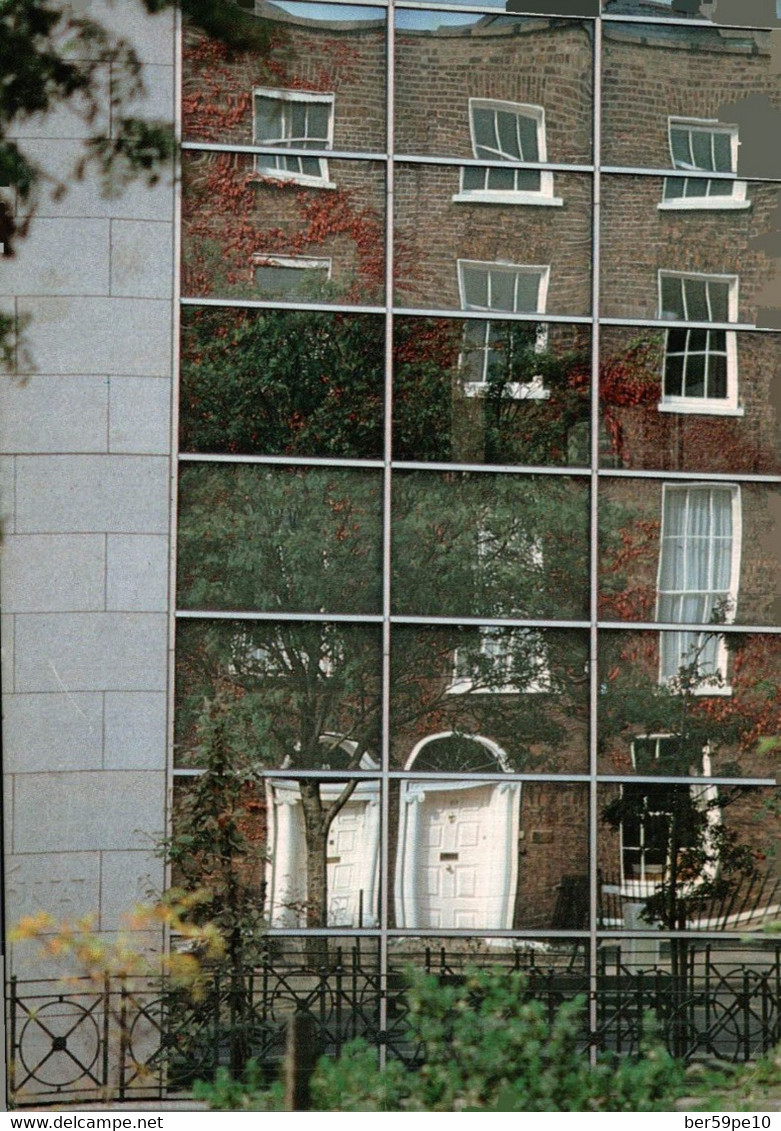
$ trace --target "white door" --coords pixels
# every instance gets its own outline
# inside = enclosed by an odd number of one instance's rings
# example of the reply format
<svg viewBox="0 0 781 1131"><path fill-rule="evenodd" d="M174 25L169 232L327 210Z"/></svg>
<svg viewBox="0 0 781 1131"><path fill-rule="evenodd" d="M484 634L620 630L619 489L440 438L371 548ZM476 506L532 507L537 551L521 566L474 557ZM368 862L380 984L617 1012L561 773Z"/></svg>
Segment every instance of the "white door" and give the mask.
<svg viewBox="0 0 781 1131"><path fill-rule="evenodd" d="M517 843L519 812L519 786L513 783L470 786L449 783L431 790L419 785L408 785L402 795L397 909L398 925L427 928L507 929L511 927L517 872Z"/></svg>
<svg viewBox="0 0 781 1131"><path fill-rule="evenodd" d="M349 801L337 815L331 825L328 836L327 855L328 926L355 927L371 923L373 877L366 874L368 841L373 841L378 814L376 805L368 804L364 801ZM373 859L370 864L373 872Z"/></svg>
<svg viewBox="0 0 781 1131"><path fill-rule="evenodd" d="M489 831L487 827L491 787L485 786L465 793L455 792L435 796L423 807L420 830L422 866L419 871L418 902L421 914L429 926L439 928L474 928L482 926L483 899L481 877L487 866L486 853Z"/></svg>

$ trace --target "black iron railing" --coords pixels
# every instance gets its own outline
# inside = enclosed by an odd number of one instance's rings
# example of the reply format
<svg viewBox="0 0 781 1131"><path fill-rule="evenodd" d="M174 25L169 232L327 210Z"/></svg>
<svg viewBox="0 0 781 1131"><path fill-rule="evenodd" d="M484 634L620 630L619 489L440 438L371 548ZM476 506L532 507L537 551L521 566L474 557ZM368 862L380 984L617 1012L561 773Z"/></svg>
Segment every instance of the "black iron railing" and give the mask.
<svg viewBox="0 0 781 1131"><path fill-rule="evenodd" d="M377 952L356 944L331 950L316 969L300 950L275 945L246 977L237 981L214 972L196 1001L179 990L141 978L9 983L8 992L9 1086L16 1105L112 1099L162 1098L188 1093L195 1079L212 1077L220 1065L235 1069L252 1055L272 1080L280 1068L288 1020L296 1013L310 1016L320 1052L338 1057L347 1041L358 1036L387 1048L389 1055L414 1063L420 1055L407 1036L404 984L407 967L422 968L445 980L460 980L471 965L525 971L527 996L544 1002L551 1018L561 1002L589 993L588 959L583 946L555 944L511 951L403 944L391 950L386 988L386 1029L380 1030L382 988ZM737 1062L754 1059L781 1040L781 940L754 948L735 940L735 945L644 939L645 951L629 940L600 948L596 987L597 1027L589 1033L584 1016L583 1045L623 1053L637 1052L650 1010L656 1014L658 1028L673 1053L688 1059L706 1056Z"/></svg>

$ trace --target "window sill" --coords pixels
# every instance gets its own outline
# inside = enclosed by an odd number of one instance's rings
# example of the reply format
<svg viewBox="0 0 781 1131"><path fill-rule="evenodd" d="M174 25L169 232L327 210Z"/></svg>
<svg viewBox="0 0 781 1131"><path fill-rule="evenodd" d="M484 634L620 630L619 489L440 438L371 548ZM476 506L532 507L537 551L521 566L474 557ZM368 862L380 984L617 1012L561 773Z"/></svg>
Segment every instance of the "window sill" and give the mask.
<svg viewBox="0 0 781 1131"><path fill-rule="evenodd" d="M520 400L547 400L550 396L550 391L544 388L541 383L534 382L524 383L510 382L500 385L487 382L476 382L464 382L463 387L464 396L470 399L488 396L493 389L500 388L503 396L507 399Z"/></svg>
<svg viewBox="0 0 781 1131"><path fill-rule="evenodd" d="M672 400L659 402L657 406L659 412L665 413L720 416L727 417L743 417L745 412L744 407L704 400L700 402L693 400L676 402Z"/></svg>
<svg viewBox="0 0 781 1131"><path fill-rule="evenodd" d="M695 197L664 200L657 205L658 210L665 211L717 211L746 210L751 208L752 201L726 197L716 198L701 198Z"/></svg>
<svg viewBox="0 0 781 1131"><path fill-rule="evenodd" d="M527 205L549 207L563 207L563 199L538 193L518 192L495 192L477 190L466 192L460 192L452 196L452 201L457 203Z"/></svg>
<svg viewBox="0 0 781 1131"><path fill-rule="evenodd" d="M472 694L479 695L509 695L532 694L544 694L549 692L549 687L545 684L536 682L522 688L515 685L505 685L494 687L475 687L473 680L464 679L455 681L445 689L445 694L454 695Z"/></svg>
<svg viewBox="0 0 781 1131"><path fill-rule="evenodd" d="M252 183L258 184L267 183L281 185L293 185L301 187L334 190L338 187L336 183L318 178L287 173L280 171L270 171L266 172L256 171L247 179Z"/></svg>

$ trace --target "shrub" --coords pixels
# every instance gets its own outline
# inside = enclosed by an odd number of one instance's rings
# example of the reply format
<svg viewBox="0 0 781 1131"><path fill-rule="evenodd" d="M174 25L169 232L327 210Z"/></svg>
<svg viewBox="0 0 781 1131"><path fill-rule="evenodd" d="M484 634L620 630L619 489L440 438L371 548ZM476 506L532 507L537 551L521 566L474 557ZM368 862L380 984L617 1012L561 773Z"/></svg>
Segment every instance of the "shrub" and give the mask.
<svg viewBox="0 0 781 1131"><path fill-rule="evenodd" d="M434 975L412 974L406 1000L408 1011L407 1041L419 1050L420 1067L410 1069L395 1059L380 1069L377 1051L359 1039L345 1046L340 1059L321 1058L310 1082L313 1110L335 1111L668 1111L684 1089L685 1070L657 1040L649 1019L648 1035L637 1058L608 1058L591 1067L583 1040L583 998L563 1004L550 1022L542 1002L526 999L526 985L522 974L471 970L456 984L443 985ZM254 1094L251 1080L237 1085L222 1076L213 1086L201 1087L199 1095L223 1110L250 1109L269 1110L279 1095Z"/></svg>

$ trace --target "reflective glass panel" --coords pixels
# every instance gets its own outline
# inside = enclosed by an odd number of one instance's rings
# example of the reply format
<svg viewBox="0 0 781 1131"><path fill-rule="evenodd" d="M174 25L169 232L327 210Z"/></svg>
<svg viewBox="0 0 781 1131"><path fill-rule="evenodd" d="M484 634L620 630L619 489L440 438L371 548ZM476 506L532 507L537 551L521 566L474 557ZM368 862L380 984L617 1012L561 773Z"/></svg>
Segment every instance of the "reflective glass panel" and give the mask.
<svg viewBox="0 0 781 1131"><path fill-rule="evenodd" d="M777 487L754 483L665 483L655 479L633 480L603 480L600 495L600 614L602 619L641 620L657 619L665 623L775 625L781 618L780 532L781 496Z"/></svg>
<svg viewBox="0 0 781 1131"><path fill-rule="evenodd" d="M181 607L270 611L369 613L379 611L381 599L380 547L381 543L380 495L382 474L351 469L296 468L258 465L190 464L180 470L179 537L179 602Z"/></svg>
<svg viewBox="0 0 781 1131"><path fill-rule="evenodd" d="M240 311L184 307L182 313L180 408L180 448L188 452L381 458L383 449L384 323L380 317L291 310Z"/></svg>
<svg viewBox="0 0 781 1131"><path fill-rule="evenodd" d="M384 212L385 174L380 164L323 157L268 157L186 151L182 154L183 194L182 235L182 287L185 298L202 296L270 301L363 304L381 302L384 276Z"/></svg>
<svg viewBox="0 0 781 1131"><path fill-rule="evenodd" d="M464 781L457 778L437 781L409 778L398 783L398 833L390 830L395 846L395 926L414 929L510 930L515 929L586 929L588 912L587 786L542 782Z"/></svg>
<svg viewBox="0 0 781 1131"><path fill-rule="evenodd" d="M367 928L378 924L380 892L380 781L365 778L343 780L306 778L266 779L268 864L266 873L268 918L271 928Z"/></svg>
<svg viewBox="0 0 781 1131"><path fill-rule="evenodd" d="M588 771L588 725L587 638L584 633L544 629L481 627L422 627L395 625L391 634L391 767L439 773L537 772L584 773Z"/></svg>
<svg viewBox="0 0 781 1131"><path fill-rule="evenodd" d="M589 314L591 298L590 267L591 241L591 180L587 175L556 173L555 197L548 201L549 207L535 207L524 199L526 191L508 184L490 200L483 198L493 192L487 179L482 187L463 192L461 167L454 165L419 165L399 163L396 167L396 303L407 307L460 309L512 313ZM562 260L561 247L567 246L566 260Z"/></svg>
<svg viewBox="0 0 781 1131"><path fill-rule="evenodd" d="M282 5L264 4L263 23L268 39L264 50L230 52L223 44L189 28L185 36L182 110L185 141L274 147L280 150L294 149L383 151L385 144L385 11L381 8L298 3L295 16ZM319 159L283 155L258 157L259 162L292 180L319 175Z"/></svg>
<svg viewBox="0 0 781 1131"><path fill-rule="evenodd" d="M745 182L710 179L707 174L715 171L739 177L778 178L781 173L781 160L765 139L778 131L781 110L777 57L780 31L677 26L609 21L603 27L602 157L605 165L691 171L692 177L669 179L665 199L671 208L738 209L745 198ZM644 14L662 17L674 10L678 19L680 5L628 4L621 0L625 14ZM730 6L746 15L756 14L758 5L738 1ZM717 20L726 4L719 0ZM726 19L724 23L744 23L743 19ZM774 8L773 0L767 0L767 10Z"/></svg>
<svg viewBox="0 0 781 1131"><path fill-rule="evenodd" d="M665 321L712 323L740 323L769 328L781 327L781 295L778 282L779 187L771 183L749 182L745 185L745 207L725 211L717 208L676 210L666 195L665 179L651 176L606 175L602 178L601 287L601 314L606 317L654 319ZM709 345L680 340L674 352L679 356L691 352L703 359L720 356L724 361L714 363L705 380L680 372L669 380L670 395L704 399L734 410L738 406L732 391L729 356L732 338L711 330Z"/></svg>
<svg viewBox="0 0 781 1131"><path fill-rule="evenodd" d="M601 332L600 391L601 425L600 460L603 467L713 472L778 473L781 466L781 396L775 376L781 363L781 335L707 330L604 326Z"/></svg>
<svg viewBox="0 0 781 1131"><path fill-rule="evenodd" d="M600 696L599 700L600 772L608 774L739 777L775 777L778 763L777 738L781 708L779 680L781 641L777 636L707 632L601 632L599 650Z"/></svg>
<svg viewBox="0 0 781 1131"><path fill-rule="evenodd" d="M590 361L590 332L588 327L521 321L423 319L398 317L394 325L394 455L395 459L537 465L588 465Z"/></svg>
<svg viewBox="0 0 781 1131"><path fill-rule="evenodd" d="M588 483L565 477L510 476L462 473L396 473L393 485L393 604L394 612L421 615L539 618L584 616L587 608L588 555L587 551Z"/></svg>
<svg viewBox="0 0 781 1131"><path fill-rule="evenodd" d="M375 770L379 762L380 673L381 667L380 635L375 626L289 621L181 621L177 629L177 687L176 763L182 768L207 764L213 715L222 720L221 734L227 754L256 771L268 768L346 771Z"/></svg>
<svg viewBox="0 0 781 1131"><path fill-rule="evenodd" d="M781 887L781 875L771 854L775 841L772 818L774 790L740 785L708 784L701 776L690 783L636 782L603 784L599 789L599 896L601 925L608 929L650 929L704 931L759 931L774 919ZM657 949L657 960L663 965L665 953Z"/></svg>
<svg viewBox="0 0 781 1131"><path fill-rule="evenodd" d="M522 169L523 162L589 163L591 155L592 83L592 46L590 25L556 19L542 26L543 21L465 13L454 16L435 11L397 10L395 81L396 128L395 145L399 153L505 162L513 168L463 167L460 193L476 202L499 201L503 192L529 203L545 203L554 196L554 175Z"/></svg>

